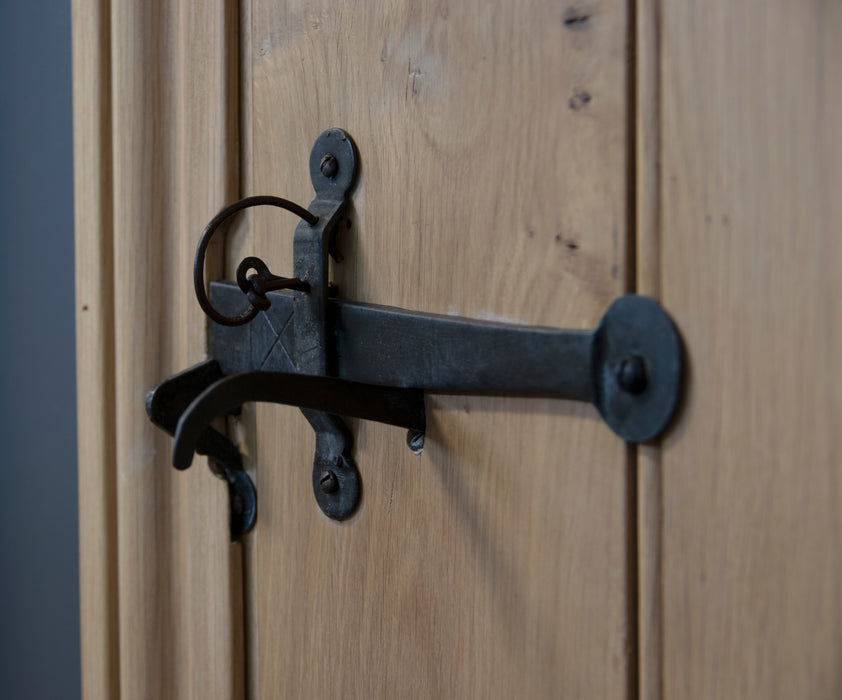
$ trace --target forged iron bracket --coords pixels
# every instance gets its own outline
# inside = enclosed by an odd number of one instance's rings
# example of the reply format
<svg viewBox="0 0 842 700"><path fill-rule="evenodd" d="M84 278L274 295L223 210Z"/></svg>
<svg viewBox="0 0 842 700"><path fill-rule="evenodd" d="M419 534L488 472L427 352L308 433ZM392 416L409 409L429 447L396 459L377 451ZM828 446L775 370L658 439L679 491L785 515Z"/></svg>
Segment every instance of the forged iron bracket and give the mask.
<svg viewBox="0 0 842 700"><path fill-rule="evenodd" d="M580 331L495 323L353 302L332 297L328 285L328 255L338 258L336 236L356 174L357 156L353 142L341 129L329 129L317 139L310 156L310 172L316 196L307 210L279 198L257 197L239 202L217 214L202 236L195 269L196 290L201 306L216 322L209 326L209 361L169 379L150 393L147 406L151 420L175 436L173 463L179 470L189 467L193 453L209 454L241 503L251 498L251 519L236 516L232 506L232 530L246 531L254 522L254 488L248 478L230 476L243 468L237 447L210 426L212 419L235 412L246 401L265 401L298 406L317 434L311 483L319 506L327 516L341 521L352 514L360 501L361 479L351 453L352 435L340 416L379 421L409 429L408 444L418 453L423 445L425 427L424 392L536 396L591 401L611 429L627 442L646 442L663 433L678 406L683 374L683 350L680 337L668 314L655 301L638 295L621 296L610 305L595 331ZM211 282L206 297L202 274L205 248L216 227L231 213L256 204L274 204L302 216L294 237L294 279L275 277L258 258L246 258L238 269L237 282ZM251 303L243 313L244 292Z"/></svg>
<svg viewBox="0 0 842 700"><path fill-rule="evenodd" d="M309 292L296 292L293 298L295 349L295 372L323 377L333 374L328 361L333 353L327 318L329 287L329 255L332 251L338 260L336 240L339 222L345 220L349 192L356 178L357 167L356 148L350 137L342 129L329 129L319 136L311 151L309 165L311 179L316 195L308 210L320 218L313 226L303 220L296 228L293 245L295 277L309 283ZM342 520L350 516L356 508L360 498L360 475L351 454L352 435L336 411L319 410L315 407L300 409L317 434L313 470L313 488L318 503L324 513L333 519Z"/></svg>

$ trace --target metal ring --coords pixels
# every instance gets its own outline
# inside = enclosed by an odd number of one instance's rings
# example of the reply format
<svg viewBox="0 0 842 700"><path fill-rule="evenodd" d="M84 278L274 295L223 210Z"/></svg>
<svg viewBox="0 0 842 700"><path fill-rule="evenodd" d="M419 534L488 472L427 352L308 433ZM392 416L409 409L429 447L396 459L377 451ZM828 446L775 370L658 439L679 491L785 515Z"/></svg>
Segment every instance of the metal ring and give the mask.
<svg viewBox="0 0 842 700"><path fill-rule="evenodd" d="M255 270L259 277L269 278L271 274L267 266L263 260L254 256L250 256L243 259L240 263L237 269L235 278L239 287L244 294L248 294L250 291L254 291L254 287L249 279L247 274L249 270Z"/></svg>
<svg viewBox="0 0 842 700"><path fill-rule="evenodd" d="M212 306L205 290L204 273L204 265L207 248L214 233L225 220L234 214L247 208L262 205L275 206L286 210L298 216L313 227L318 221L318 217L306 209L288 200L272 196L251 196L243 199L221 210L208 224L204 230L197 248L194 264L194 288L198 302L203 311L216 323L226 326L239 326L249 322L261 311L251 303L245 311L235 316L230 317L221 314Z"/></svg>

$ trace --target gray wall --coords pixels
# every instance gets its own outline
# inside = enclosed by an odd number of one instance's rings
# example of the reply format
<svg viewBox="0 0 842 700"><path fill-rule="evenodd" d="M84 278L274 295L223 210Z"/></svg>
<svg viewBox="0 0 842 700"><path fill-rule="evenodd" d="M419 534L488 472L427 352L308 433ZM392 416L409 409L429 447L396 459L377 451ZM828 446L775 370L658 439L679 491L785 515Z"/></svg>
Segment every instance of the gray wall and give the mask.
<svg viewBox="0 0 842 700"><path fill-rule="evenodd" d="M80 697L79 646L74 317L70 2L30 0L0 4L0 275L0 427L2 488L0 492L0 697L14 699Z"/></svg>

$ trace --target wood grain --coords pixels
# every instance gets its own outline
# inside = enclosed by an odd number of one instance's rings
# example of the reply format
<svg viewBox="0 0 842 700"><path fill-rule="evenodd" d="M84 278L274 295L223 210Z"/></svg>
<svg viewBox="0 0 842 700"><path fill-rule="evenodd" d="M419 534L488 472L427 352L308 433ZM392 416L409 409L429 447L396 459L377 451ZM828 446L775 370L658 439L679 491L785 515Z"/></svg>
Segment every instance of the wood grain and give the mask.
<svg viewBox="0 0 842 700"><path fill-rule="evenodd" d="M664 696L696 698L837 698L842 696L842 484L838 443L842 416L842 376L836 367L842 352L842 276L839 271L842 256L842 82L837 74L842 63L842 4L831 2L754 1L737 3L715 0L703 3L662 3L662 253L663 301L681 327L689 353L690 381L682 420L663 445L663 496Z"/></svg>
<svg viewBox="0 0 842 700"><path fill-rule="evenodd" d="M443 2L256 2L252 3L253 194L276 194L307 202L313 197L306 164L311 144L324 127L342 126L357 140L363 166L349 229L343 234L344 263L333 272L344 297L429 311L576 328L593 327L609 302L628 285L628 11L625 2L527 3ZM366 487L361 511L349 522L337 525L320 514L310 488L314 435L294 409L260 407L255 458L261 507L253 544L257 672L255 697L628 697L635 673L630 550L629 464L626 449L590 407L556 401L433 396L428 399L430 429L422 457L409 453L400 430L355 422L356 454ZM255 212L255 249L273 270L292 270L292 218L276 212Z"/></svg>
<svg viewBox="0 0 842 700"><path fill-rule="evenodd" d="M110 37L110 12L107 0L72 0L75 225L75 255L78 430L79 538L81 657L82 694L86 698L119 698L119 651L117 569L115 440L113 266Z"/></svg>
<svg viewBox="0 0 842 700"><path fill-rule="evenodd" d="M236 6L229 2L138 3L114 0L111 9L111 49L113 137L113 219L114 341L119 617L120 689L122 698L229 698L242 696L243 680L239 551L229 542L227 488L210 474L202 459L189 473L175 473L168 461L172 440L151 425L144 413L144 393L162 379L204 358L206 325L193 296L191 278L192 258L198 234L212 215L236 194L237 159L236 84Z"/></svg>

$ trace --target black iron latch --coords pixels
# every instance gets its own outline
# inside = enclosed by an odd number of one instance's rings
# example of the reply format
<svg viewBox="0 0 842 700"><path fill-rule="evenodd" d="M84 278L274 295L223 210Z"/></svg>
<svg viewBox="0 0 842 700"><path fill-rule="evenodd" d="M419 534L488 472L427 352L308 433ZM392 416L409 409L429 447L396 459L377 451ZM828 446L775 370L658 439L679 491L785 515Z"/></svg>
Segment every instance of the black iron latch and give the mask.
<svg viewBox="0 0 842 700"><path fill-rule="evenodd" d="M181 470L191 465L193 452L209 455L217 474L228 480L232 504L231 531L238 535L251 529L257 512L254 486L243 471L240 453L229 439L209 426L214 418L237 411L245 402L258 401L297 405L317 433L312 482L317 502L327 516L340 520L352 515L360 499L360 476L352 456L352 436L341 416L361 418L408 428L408 446L420 452L426 431L424 391L554 397L592 402L613 431L628 442L645 442L658 436L669 423L679 400L683 371L682 342L669 316L654 300L632 294L615 299L594 331L574 331L488 322L353 302L337 298L328 283L328 254L339 260L335 238L357 171L357 150L347 133L332 128L318 137L310 156L310 172L316 196L307 209L276 197L249 197L226 208L209 223L199 243L194 270L195 291L201 307L210 317L209 360L170 378L149 393L146 407L152 422L175 435L173 465ZM294 278L275 277L259 258L248 257L239 265L235 282L212 282L205 293L204 256L211 237L224 220L241 210L256 205L280 206L302 217L294 236Z"/></svg>

